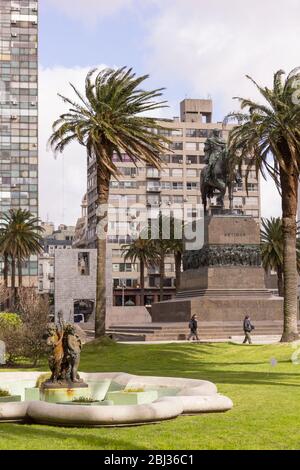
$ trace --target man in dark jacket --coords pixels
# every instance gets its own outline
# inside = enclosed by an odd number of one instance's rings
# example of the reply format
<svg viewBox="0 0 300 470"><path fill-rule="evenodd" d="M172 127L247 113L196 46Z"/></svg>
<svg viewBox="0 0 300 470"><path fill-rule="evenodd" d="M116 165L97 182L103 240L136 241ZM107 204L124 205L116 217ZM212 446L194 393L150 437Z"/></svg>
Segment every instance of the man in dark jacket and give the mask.
<svg viewBox="0 0 300 470"><path fill-rule="evenodd" d="M197 332L197 318L196 314L194 314L191 319L189 323L190 333L188 339L188 340L192 340L191 339L199 341L199 338Z"/></svg>
<svg viewBox="0 0 300 470"><path fill-rule="evenodd" d="M251 333L253 329L254 331L254 327L251 322L249 315L246 315L244 319L243 326L243 327L245 334L245 338L243 342L243 344L246 344L247 342L250 344L252 344Z"/></svg>

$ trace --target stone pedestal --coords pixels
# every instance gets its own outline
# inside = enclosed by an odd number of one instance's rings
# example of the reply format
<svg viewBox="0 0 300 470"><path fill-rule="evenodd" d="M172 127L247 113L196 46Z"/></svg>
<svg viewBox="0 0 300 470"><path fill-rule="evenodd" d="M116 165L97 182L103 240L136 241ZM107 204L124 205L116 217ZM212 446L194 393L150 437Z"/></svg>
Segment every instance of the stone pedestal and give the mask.
<svg viewBox="0 0 300 470"><path fill-rule="evenodd" d="M71 402L75 399L84 398L90 398L91 394L88 385L82 382L76 383L65 384L53 383L44 383L40 390L40 400L52 403Z"/></svg>
<svg viewBox="0 0 300 470"><path fill-rule="evenodd" d="M217 215L205 218L204 245L201 250L184 252L184 272L182 273L180 290L174 300L155 304L152 308L152 322L187 322L193 314L197 313L199 321L241 321L247 312L253 320L282 320L283 302L281 298L273 296L271 292L266 289L264 271L261 264L260 249L260 229L258 223L251 217L228 215Z"/></svg>

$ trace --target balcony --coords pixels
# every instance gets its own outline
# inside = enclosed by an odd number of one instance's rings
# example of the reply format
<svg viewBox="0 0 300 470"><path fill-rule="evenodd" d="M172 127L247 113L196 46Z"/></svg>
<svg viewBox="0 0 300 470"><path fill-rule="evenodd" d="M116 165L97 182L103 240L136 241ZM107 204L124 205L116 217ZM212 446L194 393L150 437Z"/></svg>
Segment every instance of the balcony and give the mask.
<svg viewBox="0 0 300 470"><path fill-rule="evenodd" d="M159 186L147 186L147 192L158 193L162 192L161 191L161 187Z"/></svg>
<svg viewBox="0 0 300 470"><path fill-rule="evenodd" d="M161 174L160 171L149 171L149 169L146 173L146 178L149 179L159 179L161 178Z"/></svg>

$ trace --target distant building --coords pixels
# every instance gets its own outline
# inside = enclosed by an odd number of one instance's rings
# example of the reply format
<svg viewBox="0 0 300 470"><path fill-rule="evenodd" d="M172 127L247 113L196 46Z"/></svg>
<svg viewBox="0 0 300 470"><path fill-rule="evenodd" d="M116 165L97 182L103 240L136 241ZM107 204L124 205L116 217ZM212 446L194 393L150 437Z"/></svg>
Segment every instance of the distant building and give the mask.
<svg viewBox="0 0 300 470"><path fill-rule="evenodd" d="M54 259L56 250L68 250L72 249L72 245L75 233L75 227L71 226L67 226L62 224L55 231L54 223L41 223L45 231L44 233L43 246L44 249L42 254L38 258L38 287L39 293L54 295L54 290L55 286L54 282L55 272L54 273L55 268Z"/></svg>
<svg viewBox="0 0 300 470"><path fill-rule="evenodd" d="M83 248L87 247L87 195L86 193L82 200L81 207L81 216L78 220L76 224L74 237L73 240L73 247L76 248Z"/></svg>

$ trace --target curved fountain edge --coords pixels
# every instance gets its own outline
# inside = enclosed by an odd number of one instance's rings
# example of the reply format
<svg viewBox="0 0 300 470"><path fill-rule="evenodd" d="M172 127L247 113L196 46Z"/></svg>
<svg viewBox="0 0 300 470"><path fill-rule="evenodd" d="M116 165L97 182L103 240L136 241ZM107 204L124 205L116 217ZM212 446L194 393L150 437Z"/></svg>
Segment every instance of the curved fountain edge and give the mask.
<svg viewBox="0 0 300 470"><path fill-rule="evenodd" d="M176 396L163 396L152 403L141 405L118 405L101 407L93 406L76 406L38 402L0 403L0 422L7 421L25 421L29 419L36 423L63 426L111 426L140 424L159 421L174 418L182 414L190 414L212 412L222 412L230 410L233 406L232 400L217 393L217 388L213 383L203 380L169 377L140 376L117 372L118 373L81 373L82 379L90 381L108 378L112 379L120 385L127 387L153 386L160 387L177 387L179 390ZM31 372L11 373L4 373L6 381L24 378L28 379L37 378L41 373Z"/></svg>

